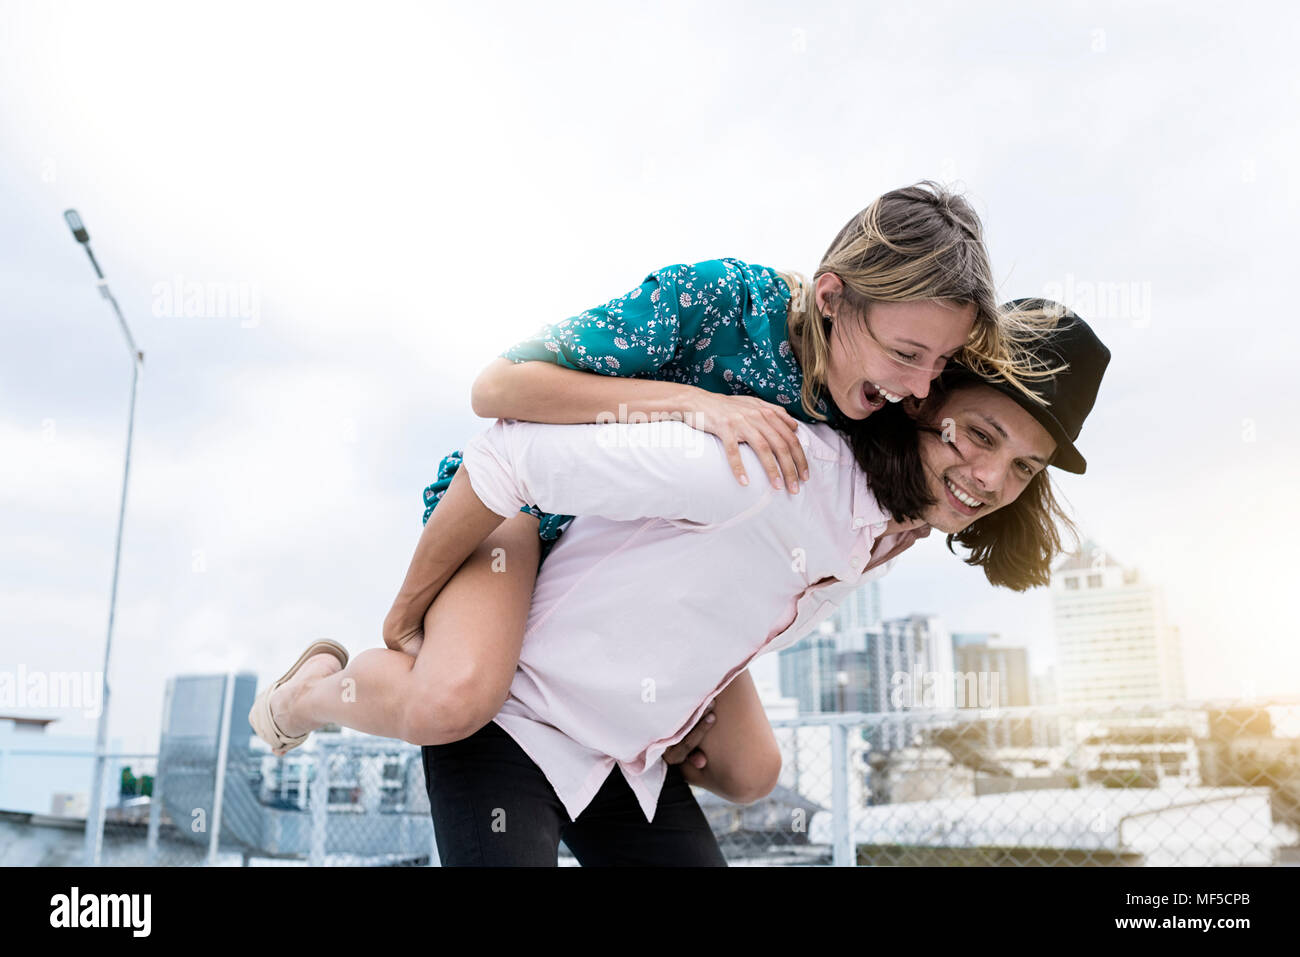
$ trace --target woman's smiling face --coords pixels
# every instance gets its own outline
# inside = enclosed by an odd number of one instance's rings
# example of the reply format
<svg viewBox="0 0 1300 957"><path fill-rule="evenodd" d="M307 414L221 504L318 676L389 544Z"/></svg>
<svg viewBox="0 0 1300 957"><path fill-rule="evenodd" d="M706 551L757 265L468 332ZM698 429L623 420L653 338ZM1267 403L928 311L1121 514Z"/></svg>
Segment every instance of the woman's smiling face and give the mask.
<svg viewBox="0 0 1300 957"><path fill-rule="evenodd" d="M864 419L883 406L886 401L899 401L912 395L920 400L928 394L930 383L969 339L977 313L974 303L962 304L944 300L921 300L905 302L873 302L864 316L836 314L835 306L830 307L834 316L829 330L830 348L827 387L836 406L849 419ZM828 273L818 278L818 299L842 288L838 277Z"/></svg>

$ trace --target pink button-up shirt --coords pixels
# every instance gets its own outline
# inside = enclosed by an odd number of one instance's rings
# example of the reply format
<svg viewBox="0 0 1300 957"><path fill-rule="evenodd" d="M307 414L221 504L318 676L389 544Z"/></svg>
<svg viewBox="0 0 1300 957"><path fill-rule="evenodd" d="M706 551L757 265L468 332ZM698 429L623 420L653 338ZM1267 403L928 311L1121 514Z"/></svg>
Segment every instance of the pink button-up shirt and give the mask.
<svg viewBox="0 0 1300 957"><path fill-rule="evenodd" d="M462 462L476 495L493 512L509 518L529 504L551 513L577 515L541 565L511 694L495 719L541 769L574 820L618 765L650 822L668 767L661 754L690 731L716 696L758 656L792 645L866 580L887 573L895 554L929 531L927 527L880 538L890 518L878 505L844 440L829 426L799 424L797 434L809 462L810 478L795 495L773 489L757 457L747 445L740 446L750 484L737 483L718 438L675 421L598 425L545 425L501 419L465 447Z"/></svg>

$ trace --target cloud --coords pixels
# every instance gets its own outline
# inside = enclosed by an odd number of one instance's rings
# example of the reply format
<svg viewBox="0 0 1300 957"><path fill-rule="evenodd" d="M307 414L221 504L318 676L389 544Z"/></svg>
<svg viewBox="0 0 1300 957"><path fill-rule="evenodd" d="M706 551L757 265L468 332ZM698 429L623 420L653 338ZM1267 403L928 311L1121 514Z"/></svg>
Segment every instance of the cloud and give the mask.
<svg viewBox="0 0 1300 957"><path fill-rule="evenodd" d="M481 426L467 409L471 379L498 351L542 325L621 295L659 266L729 254L810 273L837 230L877 193L919 177L960 180L983 215L1005 295L1037 294L1051 281L1150 283L1150 323L1096 316L1116 356L1083 439L1090 473L1060 482L1088 531L1168 586L1172 615L1205 662L1205 691L1224 660L1261 674L1295 674L1280 637L1296 561L1279 543L1296 517L1286 483L1300 465L1290 433L1300 407L1290 383L1300 332L1285 307L1297 189L1289 66L1295 11L1273 11L1268 28L1193 3L1172 21L1159 9L1074 7L1027 20L1018 7L899 6L870 12L837 4L674 6L609 15L603 8L457 10L396 3L358 17L260 5L137 6L128 14L93 4L24 5L0 12L0 181L11 200L0 236L0 299L9 338L0 359L0 519L7 531L4 656L50 649L87 662L101 655L122 469L128 373L119 334L59 216L76 205L147 358L138 407L115 650L123 725L155 733L163 677L178 670L248 666L273 677L312 635L371 642L419 531L416 497L441 456ZM882 584L889 614L937 610L953 630L985 628L1040 643L1045 596L996 593L933 540L916 548ZM258 296L260 319L155 315L156 287L177 277L206 286L242 282Z"/></svg>

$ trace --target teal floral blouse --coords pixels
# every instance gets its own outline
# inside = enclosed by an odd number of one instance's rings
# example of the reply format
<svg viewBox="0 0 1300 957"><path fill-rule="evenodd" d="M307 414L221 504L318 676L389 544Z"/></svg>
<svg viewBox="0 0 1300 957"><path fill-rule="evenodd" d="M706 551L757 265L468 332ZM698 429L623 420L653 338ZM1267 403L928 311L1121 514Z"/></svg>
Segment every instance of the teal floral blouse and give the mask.
<svg viewBox="0 0 1300 957"><path fill-rule="evenodd" d="M573 369L606 375L679 382L723 394L753 395L779 405L799 420L812 421L801 405L802 372L793 355L786 325L791 290L774 270L729 257L695 263L670 265L649 274L638 287L608 303L544 327L536 334L500 354L516 362L545 361ZM425 524L461 462L459 450L442 459L436 480L424 489ZM535 507L522 509L538 516L544 553L574 517L544 513ZM825 396L816 403L816 410L833 421L840 415Z"/></svg>

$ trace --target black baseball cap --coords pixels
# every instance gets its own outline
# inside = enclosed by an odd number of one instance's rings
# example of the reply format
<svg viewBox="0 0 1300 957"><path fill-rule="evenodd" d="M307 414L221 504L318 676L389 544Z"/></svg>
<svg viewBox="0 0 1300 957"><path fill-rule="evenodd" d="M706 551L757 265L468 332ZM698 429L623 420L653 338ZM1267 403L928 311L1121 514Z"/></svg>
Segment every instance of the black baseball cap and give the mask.
<svg viewBox="0 0 1300 957"><path fill-rule="evenodd" d="M1072 473L1084 474L1087 462L1075 445L1084 421L1093 407L1102 378L1111 356L1110 351L1081 317L1059 303L1039 298L1022 298L1003 304L1001 311L1049 312L1061 316L1056 326L1037 340L1025 345L1032 356L1047 367L1068 366L1051 377L1027 382L1028 387L1048 402L1046 406L1038 404L1005 379L977 377L983 383L1009 396L1034 417L1056 440L1057 448L1048 464ZM975 374L962 366L950 366L941 378L953 386Z"/></svg>

